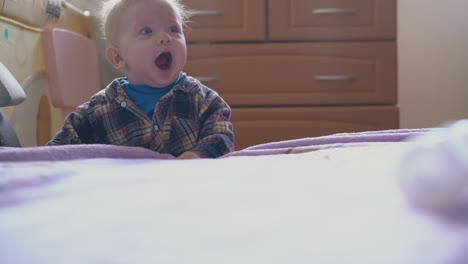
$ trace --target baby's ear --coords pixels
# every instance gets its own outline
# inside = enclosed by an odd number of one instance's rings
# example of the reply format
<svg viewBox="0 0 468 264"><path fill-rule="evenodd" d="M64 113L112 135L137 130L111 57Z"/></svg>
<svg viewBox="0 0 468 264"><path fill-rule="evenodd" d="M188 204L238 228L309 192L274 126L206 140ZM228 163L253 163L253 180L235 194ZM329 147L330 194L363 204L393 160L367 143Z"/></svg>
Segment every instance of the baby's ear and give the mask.
<svg viewBox="0 0 468 264"><path fill-rule="evenodd" d="M106 52L105 52L107 60L117 69L122 69L125 65L125 63L123 59L117 49L113 47L108 47L107 49L106 47Z"/></svg>

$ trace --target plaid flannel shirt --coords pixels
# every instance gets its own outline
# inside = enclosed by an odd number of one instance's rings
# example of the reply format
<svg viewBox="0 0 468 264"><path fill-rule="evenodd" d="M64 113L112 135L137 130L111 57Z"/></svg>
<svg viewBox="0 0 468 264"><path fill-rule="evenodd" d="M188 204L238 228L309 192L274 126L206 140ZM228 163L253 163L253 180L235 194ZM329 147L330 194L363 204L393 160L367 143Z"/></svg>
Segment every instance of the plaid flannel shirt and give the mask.
<svg viewBox="0 0 468 264"><path fill-rule="evenodd" d="M183 73L181 77L171 90L159 100L151 118L132 102L119 84L119 79L113 80L106 88L95 95L87 102L77 107L76 111L67 116L63 127L47 145L80 144L107 144L143 147L161 153L167 153L178 156L187 151L193 151L201 157L216 158L234 150L234 139L233 128L230 120L231 110L228 104L213 90L203 85L197 80Z"/></svg>

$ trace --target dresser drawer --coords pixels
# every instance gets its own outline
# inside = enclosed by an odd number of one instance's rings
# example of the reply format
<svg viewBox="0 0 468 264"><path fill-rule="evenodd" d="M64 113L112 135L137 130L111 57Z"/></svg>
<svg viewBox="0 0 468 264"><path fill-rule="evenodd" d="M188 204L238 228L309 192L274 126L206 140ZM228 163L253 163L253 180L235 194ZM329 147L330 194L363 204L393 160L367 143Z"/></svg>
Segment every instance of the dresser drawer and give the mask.
<svg viewBox="0 0 468 264"><path fill-rule="evenodd" d="M188 25L190 27L185 31L187 42L212 42L235 41L258 41L266 39L266 8L266 0L183 0L184 4L190 9L193 14Z"/></svg>
<svg viewBox="0 0 468 264"><path fill-rule="evenodd" d="M268 10L269 24L269 39L274 40L391 40L396 38L396 0L282 0L269 0Z"/></svg>
<svg viewBox="0 0 468 264"><path fill-rule="evenodd" d="M396 82L396 44L392 42L375 42L371 43L312 43L270 44L218 45L188 45L188 60L184 70L190 75L200 80L206 85L219 92L231 106L313 105L360 104L395 104L397 99Z"/></svg>
<svg viewBox="0 0 468 264"><path fill-rule="evenodd" d="M270 142L309 137L313 137L327 135L336 133L394 129L398 128L399 125L398 108L393 106L371 106L367 107L296 107L254 108L234 108L232 118L236 140L235 145L236 149L239 150L253 145Z"/></svg>

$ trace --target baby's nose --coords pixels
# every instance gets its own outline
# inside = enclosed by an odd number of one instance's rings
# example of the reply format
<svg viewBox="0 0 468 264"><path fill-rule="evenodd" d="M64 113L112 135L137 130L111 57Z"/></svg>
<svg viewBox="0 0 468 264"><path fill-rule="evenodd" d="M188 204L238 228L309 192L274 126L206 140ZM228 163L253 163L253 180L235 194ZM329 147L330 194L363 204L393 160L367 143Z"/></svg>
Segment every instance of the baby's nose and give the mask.
<svg viewBox="0 0 468 264"><path fill-rule="evenodd" d="M169 35L170 34L165 33L161 33L160 35L159 33L159 38L158 40L159 44L166 44L170 43L172 39Z"/></svg>

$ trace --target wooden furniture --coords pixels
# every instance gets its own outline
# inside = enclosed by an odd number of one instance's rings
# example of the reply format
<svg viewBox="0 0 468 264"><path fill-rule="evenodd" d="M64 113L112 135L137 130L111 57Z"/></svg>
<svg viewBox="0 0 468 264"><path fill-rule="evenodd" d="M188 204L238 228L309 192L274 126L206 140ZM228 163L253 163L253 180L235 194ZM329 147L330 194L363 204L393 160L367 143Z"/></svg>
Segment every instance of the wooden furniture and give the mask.
<svg viewBox="0 0 468 264"><path fill-rule="evenodd" d="M186 31L188 55L185 71L220 93L233 109L232 119L236 137L236 149L267 142L325 135L335 133L398 128L399 114L397 103L396 39L396 0L196 0L183 0L194 14Z"/></svg>

